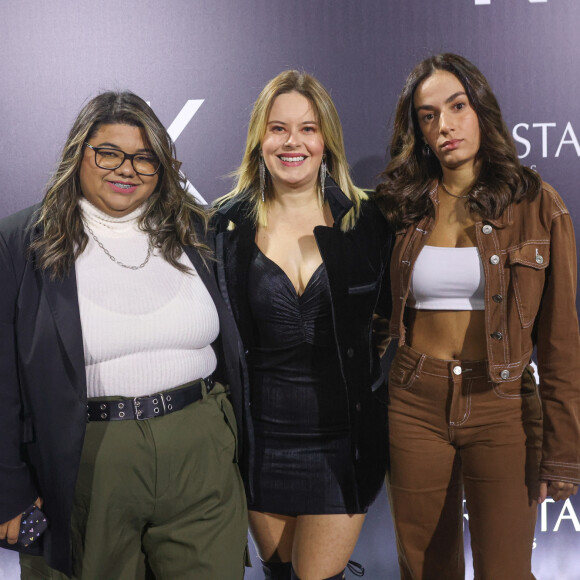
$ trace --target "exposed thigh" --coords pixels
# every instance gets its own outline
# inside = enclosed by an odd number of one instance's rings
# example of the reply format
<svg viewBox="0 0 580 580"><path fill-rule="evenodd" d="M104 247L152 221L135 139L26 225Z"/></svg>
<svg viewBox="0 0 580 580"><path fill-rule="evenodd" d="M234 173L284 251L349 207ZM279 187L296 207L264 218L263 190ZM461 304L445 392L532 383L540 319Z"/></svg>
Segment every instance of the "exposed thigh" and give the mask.
<svg viewBox="0 0 580 580"><path fill-rule="evenodd" d="M328 515L305 515L297 517L296 527L292 558L293 565L299 577L305 580L312 578L326 578L341 572L346 566L353 551L365 519L365 514L330 514Z"/></svg>
<svg viewBox="0 0 580 580"><path fill-rule="evenodd" d="M265 561L271 561L290 562L292 557L292 548L296 525L296 517L285 515L266 513L250 510L248 513L249 518L250 532L260 558Z"/></svg>

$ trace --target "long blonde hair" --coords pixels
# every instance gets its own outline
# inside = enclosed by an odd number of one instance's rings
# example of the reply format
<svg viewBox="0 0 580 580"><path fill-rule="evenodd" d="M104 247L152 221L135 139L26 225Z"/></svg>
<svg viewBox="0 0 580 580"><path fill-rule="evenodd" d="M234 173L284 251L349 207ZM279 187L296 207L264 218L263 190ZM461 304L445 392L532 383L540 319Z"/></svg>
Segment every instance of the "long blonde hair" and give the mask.
<svg viewBox="0 0 580 580"><path fill-rule="evenodd" d="M338 114L330 95L320 82L311 75L294 70L286 70L267 83L255 102L250 118L245 151L241 164L232 175L236 178L235 187L216 202L220 205L233 198L244 199L249 203L254 221L258 225L267 226L267 213L268 195L262 203L260 188L259 163L261 144L266 131L269 115L274 101L279 95L294 92L301 94L310 102L319 123L325 147L326 161L329 174L353 203L353 207L342 220L341 229L346 231L352 228L355 224L360 212L361 201L368 196L352 182L345 153L342 128ZM271 186L270 180L266 179L266 187Z"/></svg>
<svg viewBox="0 0 580 580"><path fill-rule="evenodd" d="M202 231L207 231L207 215L187 192L185 179L179 170L181 163L175 158L175 147L167 132L149 105L138 96L130 92L108 92L100 93L81 110L70 131L55 172L48 185L35 226L40 228L42 234L33 240L29 248L30 253L35 255L38 267L49 272L52 278L61 278L69 271L77 256L85 249L88 239L83 227L78 201L82 195L79 177L85 142L104 124L124 124L142 128L151 148L161 162L157 186L147 203L147 208L140 219L140 228L149 234L154 246L161 249L164 258L173 266L182 271L189 270L178 261L182 251L182 244L196 247L205 259L211 255L210 249L197 238L196 224L201 226Z"/></svg>

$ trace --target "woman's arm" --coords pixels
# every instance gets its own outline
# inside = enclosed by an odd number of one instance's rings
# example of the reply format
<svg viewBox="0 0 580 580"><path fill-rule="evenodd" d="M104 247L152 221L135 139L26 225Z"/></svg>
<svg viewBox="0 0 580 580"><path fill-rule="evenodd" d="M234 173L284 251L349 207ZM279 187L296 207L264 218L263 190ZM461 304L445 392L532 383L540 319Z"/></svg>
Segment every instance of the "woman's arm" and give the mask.
<svg viewBox="0 0 580 580"><path fill-rule="evenodd" d="M372 332L373 338L373 343L377 349L380 357L385 354L391 340L389 336L390 320L392 309L391 278L390 277L390 263L394 238L381 213L380 218L382 227L376 229L381 232L383 269L381 280L381 287L379 297L373 318Z"/></svg>
<svg viewBox="0 0 580 580"><path fill-rule="evenodd" d="M3 236L0 231L0 402L0 473L0 522L3 522L2 529L19 518L21 513L34 502L38 495L35 491L30 472L21 455L22 407L18 369L16 338L16 307L18 295L18 282L14 265L14 259ZM12 533L15 526L13 522L9 531ZM6 527L5 535L9 532Z"/></svg>
<svg viewBox="0 0 580 580"><path fill-rule="evenodd" d="M540 383L539 387L543 410L543 445L540 478L545 483L541 493L566 497L573 493L580 480L580 339L576 306L576 248L572 222L569 214L563 211L552 220L551 235L550 263L534 331L536 338Z"/></svg>

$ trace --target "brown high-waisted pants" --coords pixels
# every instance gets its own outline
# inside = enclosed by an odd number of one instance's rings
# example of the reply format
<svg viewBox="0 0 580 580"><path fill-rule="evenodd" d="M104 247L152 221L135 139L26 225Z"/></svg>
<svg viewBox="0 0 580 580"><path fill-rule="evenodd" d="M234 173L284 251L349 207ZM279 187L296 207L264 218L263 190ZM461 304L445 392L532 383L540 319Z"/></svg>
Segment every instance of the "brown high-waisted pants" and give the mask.
<svg viewBox="0 0 580 580"><path fill-rule="evenodd" d="M489 380L485 361L440 360L424 355L404 345L399 348L392 365L389 377L390 466L387 481L397 539L401 580L464 580L463 528L463 499L465 495L476 580L529 580L534 578L531 572L531 557L539 493L538 476L541 451L541 408L532 371L528 366L520 380L497 385Z"/></svg>

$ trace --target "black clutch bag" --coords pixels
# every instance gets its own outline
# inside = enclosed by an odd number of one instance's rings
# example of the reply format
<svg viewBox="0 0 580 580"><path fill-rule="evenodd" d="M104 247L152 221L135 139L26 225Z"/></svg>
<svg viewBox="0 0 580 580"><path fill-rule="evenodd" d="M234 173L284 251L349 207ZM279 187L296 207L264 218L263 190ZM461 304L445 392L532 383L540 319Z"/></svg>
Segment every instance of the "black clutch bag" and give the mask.
<svg viewBox="0 0 580 580"><path fill-rule="evenodd" d="M26 548L38 540L48 527L48 523L45 514L37 507L33 504L22 513L18 543Z"/></svg>

